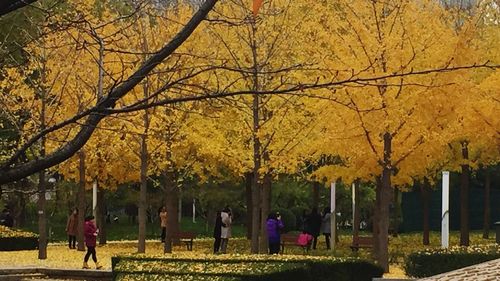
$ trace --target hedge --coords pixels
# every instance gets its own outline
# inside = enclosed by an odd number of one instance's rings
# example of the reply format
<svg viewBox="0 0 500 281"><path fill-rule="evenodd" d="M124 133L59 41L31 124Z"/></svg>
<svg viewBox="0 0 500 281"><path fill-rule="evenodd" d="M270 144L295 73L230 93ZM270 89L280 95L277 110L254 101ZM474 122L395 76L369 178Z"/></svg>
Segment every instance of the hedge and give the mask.
<svg viewBox="0 0 500 281"><path fill-rule="evenodd" d="M500 246L493 244L488 245L484 245L465 247L454 247L447 249L433 249L418 252L408 255L405 261L405 271L408 276L420 278L427 277L451 271L465 267L495 259L500 258Z"/></svg>
<svg viewBox="0 0 500 281"><path fill-rule="evenodd" d="M38 237L36 234L29 232L14 229L3 226L0 226L0 251L7 251L26 250L30 250L37 249L38 245Z"/></svg>
<svg viewBox="0 0 500 281"><path fill-rule="evenodd" d="M340 259L328 257L294 256L232 255L217 256L196 254L198 256L176 255L178 256L156 257L137 255L121 256L112 258L112 264L114 280L176 280L199 281L211 280L218 281L341 281L355 280L360 281L370 281L375 277L380 277L384 274L382 268L370 262L358 259Z"/></svg>

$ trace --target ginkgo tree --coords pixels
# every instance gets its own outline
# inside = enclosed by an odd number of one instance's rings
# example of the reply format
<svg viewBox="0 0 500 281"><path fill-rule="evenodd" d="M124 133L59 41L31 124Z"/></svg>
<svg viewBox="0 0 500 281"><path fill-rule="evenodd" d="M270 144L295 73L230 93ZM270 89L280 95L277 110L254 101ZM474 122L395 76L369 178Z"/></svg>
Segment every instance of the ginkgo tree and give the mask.
<svg viewBox="0 0 500 281"><path fill-rule="evenodd" d="M349 87L339 87L321 95L330 100L323 103L328 109L321 120L326 120L315 139L322 140L311 147L318 147L316 155L339 155L342 160L340 167L324 167L317 172L332 179L340 178L352 181L358 178L377 182L376 222L374 231L376 259L388 271L388 256L387 241L389 225L389 207L394 186L412 183L415 170L423 170L428 161L418 161L422 155L419 150L426 144L438 147L447 140L448 134L441 134L444 118L451 118L450 101L458 101L462 93L474 85L462 79L470 71L465 70L454 72L439 72L427 75L381 79L373 82L353 84ZM398 72L404 69L437 69L452 65L474 64L489 61L487 57L472 57L468 60L462 59L464 54L462 37L470 34L457 33L447 11L434 1L415 2L411 1L360 1L356 2L340 1L327 7L336 13L323 14L330 17L324 26L333 36L325 39L330 40L331 52L325 55L325 63L330 65L329 69L352 69L352 73L370 73L381 75Z"/></svg>

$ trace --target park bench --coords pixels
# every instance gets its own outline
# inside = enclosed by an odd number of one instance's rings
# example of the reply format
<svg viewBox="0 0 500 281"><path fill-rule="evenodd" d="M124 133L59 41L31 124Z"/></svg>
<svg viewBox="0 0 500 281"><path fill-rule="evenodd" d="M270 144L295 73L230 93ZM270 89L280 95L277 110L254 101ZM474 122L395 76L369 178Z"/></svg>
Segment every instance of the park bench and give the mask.
<svg viewBox="0 0 500 281"><path fill-rule="evenodd" d="M192 251L193 247L193 241L196 236L194 233L190 232L183 232L181 231L172 236L174 240L178 240L177 239L181 242L185 244L188 251Z"/></svg>
<svg viewBox="0 0 500 281"><path fill-rule="evenodd" d="M298 236L298 234L282 234L281 237L281 252L283 255L285 248L285 246L293 246L302 248L305 251L303 252L308 252L310 245L306 246L302 246L297 244Z"/></svg>
<svg viewBox="0 0 500 281"><path fill-rule="evenodd" d="M359 250L359 248L373 248L374 241L372 236L359 236L357 237L353 237L353 241L351 246L350 247L353 252L355 252Z"/></svg>

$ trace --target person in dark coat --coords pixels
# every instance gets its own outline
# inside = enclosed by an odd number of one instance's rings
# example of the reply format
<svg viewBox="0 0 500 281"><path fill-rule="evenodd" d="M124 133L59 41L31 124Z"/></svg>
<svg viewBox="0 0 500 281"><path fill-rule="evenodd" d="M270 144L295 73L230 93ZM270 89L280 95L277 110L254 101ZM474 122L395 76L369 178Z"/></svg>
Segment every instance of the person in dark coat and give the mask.
<svg viewBox="0 0 500 281"><path fill-rule="evenodd" d="M269 249L269 254L278 254L280 249L280 235L281 231L284 227L284 225L279 214L274 213L270 213L268 217L266 222L267 226L268 241Z"/></svg>
<svg viewBox="0 0 500 281"><path fill-rule="evenodd" d="M91 256L96 265L96 269L99 269L103 267L98 263L95 249L96 245L96 239L99 231L95 224L94 216L89 216L85 218L84 233L85 243L87 247L87 252L84 258L83 268L85 269L89 269L88 263L87 263L90 257Z"/></svg>
<svg viewBox="0 0 500 281"><path fill-rule="evenodd" d="M316 249L317 243L317 239L320 233L322 218L320 214L318 212L317 208L313 208L311 212L308 217L307 221L308 229L309 227L308 233L312 235L313 237L313 249Z"/></svg>
<svg viewBox="0 0 500 281"><path fill-rule="evenodd" d="M10 210L6 208L6 209L3 210L2 213L0 220L0 225L3 225L7 227L13 227L14 223L14 221L10 213Z"/></svg>
<svg viewBox="0 0 500 281"><path fill-rule="evenodd" d="M214 232L213 237L215 239L214 244L214 254L220 253L219 252L221 244L221 229L223 225L222 221L221 212L222 211L218 211L216 217L214 228Z"/></svg>

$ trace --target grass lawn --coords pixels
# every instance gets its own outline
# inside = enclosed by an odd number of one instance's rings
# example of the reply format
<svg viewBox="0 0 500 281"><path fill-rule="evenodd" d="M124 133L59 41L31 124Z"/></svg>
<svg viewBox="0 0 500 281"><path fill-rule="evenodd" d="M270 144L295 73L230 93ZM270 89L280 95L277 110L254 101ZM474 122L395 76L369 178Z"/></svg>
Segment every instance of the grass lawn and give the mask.
<svg viewBox="0 0 500 281"><path fill-rule="evenodd" d="M37 250L29 251L2 252L0 256L0 267L27 266L42 266L64 268L81 268L83 257L86 252L80 252L68 249L64 243L51 243L48 248L48 260L37 260ZM404 273L401 266L405 255L412 252L424 249L425 247L421 245L421 233L415 233L413 234L404 234L397 237L391 237L389 250L391 263L390 273L385 276L392 277L405 277ZM137 243L133 241L114 241L102 246L97 246L97 253L99 260L103 264L105 268L110 269L111 265L111 257L118 254L132 253L136 252ZM323 238L318 243L318 249L310 251L309 255L324 255L347 256L356 255L365 258L370 258L371 250L360 250L358 254L353 254L349 247L351 241L351 237L347 235L341 235L340 240L334 253L326 250ZM232 238L229 243L228 251L235 254L242 253L249 253L250 242L243 238ZM212 253L212 246L213 240L209 238L204 238L195 240L193 255L201 253L208 254ZM148 241L147 246L147 254L163 254L163 245L156 241ZM494 239L490 239L486 240L481 238L481 233L474 231L471 235L471 244L481 244L494 243ZM436 248L440 247L440 234L436 232L431 233L431 244L430 248ZM303 254L302 250L295 247L285 249L285 254ZM458 245L458 233L454 232L451 235L451 241L450 245ZM174 247L174 252L185 252L186 250L184 246Z"/></svg>

